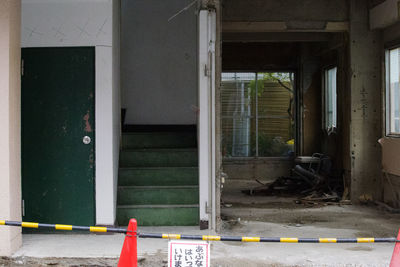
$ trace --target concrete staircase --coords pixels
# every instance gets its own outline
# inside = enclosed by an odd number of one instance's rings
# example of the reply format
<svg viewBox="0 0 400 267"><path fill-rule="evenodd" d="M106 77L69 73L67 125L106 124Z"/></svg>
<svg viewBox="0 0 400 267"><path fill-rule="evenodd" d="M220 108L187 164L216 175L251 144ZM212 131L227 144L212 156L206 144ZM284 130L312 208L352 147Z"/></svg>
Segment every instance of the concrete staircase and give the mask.
<svg viewBox="0 0 400 267"><path fill-rule="evenodd" d="M181 132L134 132L124 133L122 137L122 149L120 155L120 162L117 203L117 220L119 225L127 225L130 218L136 218L139 224L148 226L191 225L199 225L199 214L198 163L196 132Z"/></svg>

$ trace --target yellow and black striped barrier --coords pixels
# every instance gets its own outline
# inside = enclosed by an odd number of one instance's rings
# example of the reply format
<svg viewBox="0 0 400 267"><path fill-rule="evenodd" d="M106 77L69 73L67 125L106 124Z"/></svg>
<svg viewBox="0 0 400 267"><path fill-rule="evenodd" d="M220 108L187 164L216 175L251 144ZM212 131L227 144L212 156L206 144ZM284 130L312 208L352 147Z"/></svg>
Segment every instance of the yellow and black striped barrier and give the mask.
<svg viewBox="0 0 400 267"><path fill-rule="evenodd" d="M151 238L174 239L178 239L214 241L226 241L249 242L259 242L292 243L394 243L399 241L395 238L299 238L277 237L253 237L231 236L221 236L199 235L162 234L144 233L138 233L138 237L143 238Z"/></svg>
<svg viewBox="0 0 400 267"><path fill-rule="evenodd" d="M168 234L158 233L143 233L137 232L136 236L140 238L151 238L183 240L193 240L216 241L225 241L248 242L261 242L284 243L395 243L400 241L393 237L387 238L300 238L278 237L257 237L235 236L225 236L203 235ZM129 231L124 228L100 227L96 226L79 226L59 224L47 224L31 222L23 222L0 220L0 225L4 225L28 228L44 228L56 230L64 230L73 231L77 230L82 231L99 232L103 233L107 232L118 233L126 233Z"/></svg>
<svg viewBox="0 0 400 267"><path fill-rule="evenodd" d="M121 228L102 227L94 226L76 226L72 225L56 224L48 224L32 222L24 222L12 221L0 220L0 225L4 225L21 227L26 228L44 228L56 230L61 230L74 231L78 230L82 231L99 232L105 233L106 232L123 233L127 233L127 229Z"/></svg>

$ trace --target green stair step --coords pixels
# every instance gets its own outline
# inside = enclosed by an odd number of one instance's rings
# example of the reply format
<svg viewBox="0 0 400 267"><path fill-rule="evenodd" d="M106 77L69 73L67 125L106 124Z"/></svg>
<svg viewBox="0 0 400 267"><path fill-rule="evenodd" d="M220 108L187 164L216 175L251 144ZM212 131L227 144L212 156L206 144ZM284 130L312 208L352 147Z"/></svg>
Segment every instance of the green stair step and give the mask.
<svg viewBox="0 0 400 267"><path fill-rule="evenodd" d="M197 147L197 139L196 132L135 132L131 133L123 133L122 140L122 149L147 148L188 148Z"/></svg>
<svg viewBox="0 0 400 267"><path fill-rule="evenodd" d="M199 209L198 205L160 205L154 206L145 205L141 206L117 206L117 221L120 226L124 226L128 225L130 219L134 218L138 221L138 225L143 226L187 226L198 225L199 221Z"/></svg>
<svg viewBox="0 0 400 267"><path fill-rule="evenodd" d="M117 202L117 218L119 225L127 225L130 218L137 218L139 225L151 226L198 225L199 221L199 207L198 170L197 132L137 132L133 133L123 133L121 147Z"/></svg>
<svg viewBox="0 0 400 267"><path fill-rule="evenodd" d="M138 149L134 150L122 150L120 156L120 167L196 167L198 164L198 158L197 149Z"/></svg>
<svg viewBox="0 0 400 267"><path fill-rule="evenodd" d="M118 186L118 193L117 197L118 205L147 205L180 204L198 204L199 198L199 191L198 186Z"/></svg>
<svg viewBox="0 0 400 267"><path fill-rule="evenodd" d="M121 168L119 171L119 180L118 182L120 186L165 186L188 185L198 185L198 167L154 167L152 168Z"/></svg>

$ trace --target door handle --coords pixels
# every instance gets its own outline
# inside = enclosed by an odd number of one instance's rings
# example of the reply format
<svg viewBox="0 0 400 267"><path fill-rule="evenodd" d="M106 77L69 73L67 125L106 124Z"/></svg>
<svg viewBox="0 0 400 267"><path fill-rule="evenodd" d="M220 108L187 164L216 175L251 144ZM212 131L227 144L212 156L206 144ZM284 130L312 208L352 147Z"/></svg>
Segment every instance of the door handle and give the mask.
<svg viewBox="0 0 400 267"><path fill-rule="evenodd" d="M91 138L88 136L84 136L82 141L83 141L84 144L87 145L91 143Z"/></svg>

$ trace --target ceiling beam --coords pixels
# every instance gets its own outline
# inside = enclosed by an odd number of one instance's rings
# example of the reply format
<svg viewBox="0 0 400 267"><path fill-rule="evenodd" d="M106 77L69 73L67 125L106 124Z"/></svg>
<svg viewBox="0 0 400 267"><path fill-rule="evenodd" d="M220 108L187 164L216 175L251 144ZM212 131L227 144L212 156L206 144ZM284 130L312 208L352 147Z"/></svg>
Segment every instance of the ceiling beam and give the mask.
<svg viewBox="0 0 400 267"><path fill-rule="evenodd" d="M257 32L222 32L222 41L225 42L326 42L330 41L332 37L332 33L320 32L322 33L296 32Z"/></svg>
<svg viewBox="0 0 400 267"><path fill-rule="evenodd" d="M322 21L292 21L288 22L282 21L255 22L248 21L222 21L222 32L345 32L349 30L349 26L347 21L340 22Z"/></svg>

